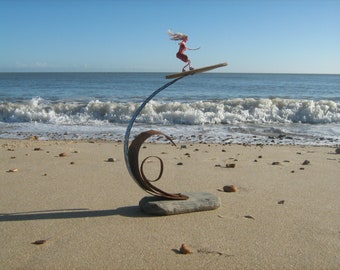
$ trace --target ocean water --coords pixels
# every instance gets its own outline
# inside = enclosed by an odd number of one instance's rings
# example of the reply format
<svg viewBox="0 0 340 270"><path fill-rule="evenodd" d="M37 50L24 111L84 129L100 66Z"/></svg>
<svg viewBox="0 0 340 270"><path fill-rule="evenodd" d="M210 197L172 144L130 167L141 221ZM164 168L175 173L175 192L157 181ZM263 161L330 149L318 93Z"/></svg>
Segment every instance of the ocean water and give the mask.
<svg viewBox="0 0 340 270"><path fill-rule="evenodd" d="M157 129L171 136L178 142L233 143L270 144L326 145L338 146L340 142L340 75L263 74L204 73L183 78L156 95L146 106L137 118L131 133L131 137L149 129ZM0 73L0 138L11 138L24 139L34 135L44 140L56 139L61 140L94 139L123 140L127 126L134 112L151 93L169 81L165 79L165 73Z"/></svg>

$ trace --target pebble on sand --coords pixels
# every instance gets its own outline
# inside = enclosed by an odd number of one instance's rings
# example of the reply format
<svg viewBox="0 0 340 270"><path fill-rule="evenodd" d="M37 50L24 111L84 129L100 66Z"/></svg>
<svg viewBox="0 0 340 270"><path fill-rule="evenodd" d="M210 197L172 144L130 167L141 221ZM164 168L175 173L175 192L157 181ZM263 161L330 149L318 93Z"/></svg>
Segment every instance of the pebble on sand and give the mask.
<svg viewBox="0 0 340 270"><path fill-rule="evenodd" d="M235 168L236 166L236 164L234 163L226 163L226 168Z"/></svg>
<svg viewBox="0 0 340 270"><path fill-rule="evenodd" d="M192 253L189 248L185 243L183 243L180 248L180 250L179 250L181 254L191 254Z"/></svg>
<svg viewBox="0 0 340 270"><path fill-rule="evenodd" d="M61 153L60 152L59 157L66 157L67 155L67 153L65 152Z"/></svg>
<svg viewBox="0 0 340 270"><path fill-rule="evenodd" d="M227 185L223 187L223 191L226 192L236 192L237 191L237 187L233 185Z"/></svg>
<svg viewBox="0 0 340 270"><path fill-rule="evenodd" d="M10 169L6 172L18 172L18 169L16 168L12 168L14 169Z"/></svg>
<svg viewBox="0 0 340 270"><path fill-rule="evenodd" d="M309 165L310 163L310 161L309 160L305 160L302 164L303 165Z"/></svg>

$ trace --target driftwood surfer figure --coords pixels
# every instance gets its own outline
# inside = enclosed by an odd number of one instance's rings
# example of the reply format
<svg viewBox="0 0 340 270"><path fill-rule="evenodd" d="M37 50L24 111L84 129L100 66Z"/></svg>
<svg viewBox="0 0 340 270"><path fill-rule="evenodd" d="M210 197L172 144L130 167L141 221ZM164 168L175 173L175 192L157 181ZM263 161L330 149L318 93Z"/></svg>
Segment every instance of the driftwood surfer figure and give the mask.
<svg viewBox="0 0 340 270"><path fill-rule="evenodd" d="M182 42L178 43L179 45L179 49L176 55L176 57L186 63L188 63L182 68L182 72L185 72L185 68L188 66L189 66L189 70L193 70L195 69L191 66L191 62L188 57L184 52L187 50L196 50L200 49L200 47L192 49L187 47L186 44L189 38L188 35L181 33L174 33L170 30L168 30L168 34L169 34L171 40L179 41L180 40Z"/></svg>

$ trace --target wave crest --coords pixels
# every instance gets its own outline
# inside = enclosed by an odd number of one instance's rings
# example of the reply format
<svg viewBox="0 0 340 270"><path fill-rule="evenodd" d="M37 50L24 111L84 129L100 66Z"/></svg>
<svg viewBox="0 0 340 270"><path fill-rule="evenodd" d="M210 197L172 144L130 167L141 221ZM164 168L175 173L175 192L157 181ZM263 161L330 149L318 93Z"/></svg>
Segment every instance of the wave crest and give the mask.
<svg viewBox="0 0 340 270"><path fill-rule="evenodd" d="M228 100L202 101L186 103L176 102L165 102L153 101L149 102L137 119L136 123L171 125L231 124L242 123L306 123L313 124L336 123L340 123L340 103L330 100L322 100L318 101L298 99L268 98L259 99L249 98L238 98ZM96 124L101 124L106 122L121 124L127 123L140 103L128 102L115 102L94 100L87 102L59 102L53 103L40 98L34 98L26 103L18 103L4 102L0 104L0 121L9 123L18 122L39 122L57 124L79 124L83 125Z"/></svg>

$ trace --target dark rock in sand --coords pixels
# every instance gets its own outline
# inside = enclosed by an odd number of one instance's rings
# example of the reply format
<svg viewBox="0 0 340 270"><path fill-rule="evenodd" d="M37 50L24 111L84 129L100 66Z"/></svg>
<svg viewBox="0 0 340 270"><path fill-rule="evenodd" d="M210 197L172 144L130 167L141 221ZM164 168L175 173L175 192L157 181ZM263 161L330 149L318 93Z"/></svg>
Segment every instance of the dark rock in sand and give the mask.
<svg viewBox="0 0 340 270"><path fill-rule="evenodd" d="M310 161L309 160L305 160L302 164L303 165L309 165L310 163Z"/></svg>

